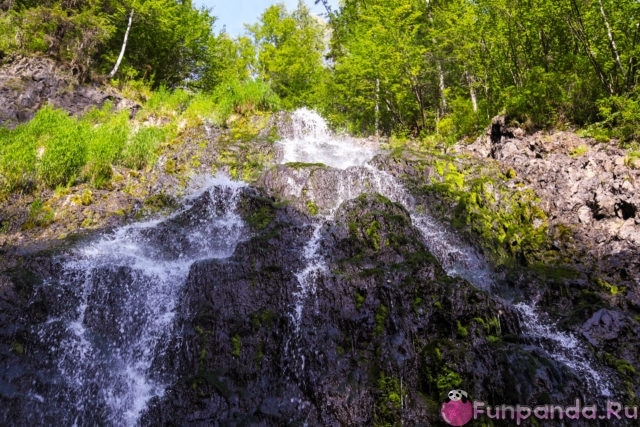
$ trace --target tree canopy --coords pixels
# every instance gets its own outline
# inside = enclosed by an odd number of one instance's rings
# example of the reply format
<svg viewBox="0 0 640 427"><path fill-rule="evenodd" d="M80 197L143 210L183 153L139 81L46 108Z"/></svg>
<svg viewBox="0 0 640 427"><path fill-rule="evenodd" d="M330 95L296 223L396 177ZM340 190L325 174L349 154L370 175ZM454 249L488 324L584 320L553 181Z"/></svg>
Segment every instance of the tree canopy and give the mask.
<svg viewBox="0 0 640 427"><path fill-rule="evenodd" d="M531 129L557 125L598 126L625 141L636 140L636 125L640 120L637 85L640 30L640 3L634 0L343 0L335 11L324 0L327 21L312 15L302 0L292 12L280 3L266 9L255 24L247 26L247 36L233 38L223 32L215 34L215 17L206 9L197 10L189 0L6 0L1 3L0 30L12 36L0 39L0 53L44 54L75 63L84 79L111 71L123 47L128 19L132 16L129 38L116 78L145 81L153 87L185 87L212 92L250 83L279 97L286 109L304 105L319 109L335 122L355 132L416 135L437 134L450 141L477 133L494 114L507 114L511 120Z"/></svg>

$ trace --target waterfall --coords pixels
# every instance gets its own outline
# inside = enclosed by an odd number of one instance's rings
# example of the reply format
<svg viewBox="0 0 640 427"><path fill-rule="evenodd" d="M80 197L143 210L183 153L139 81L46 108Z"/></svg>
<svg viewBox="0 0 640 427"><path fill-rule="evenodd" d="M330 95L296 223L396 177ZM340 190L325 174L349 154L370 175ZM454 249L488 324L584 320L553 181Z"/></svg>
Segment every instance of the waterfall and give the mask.
<svg viewBox="0 0 640 427"><path fill-rule="evenodd" d="M304 108L295 111L291 117L289 137L284 139L280 143L283 149L282 163L296 162L307 163L321 163L339 169L345 169L351 166L363 165L377 153L376 149L365 144L359 143L351 137L334 135L329 129L325 121L317 112Z"/></svg>
<svg viewBox="0 0 640 427"><path fill-rule="evenodd" d="M537 308L535 303L529 303L519 302L513 306L520 318L523 326L523 335L527 340L543 349L555 359L569 367L582 378L586 380L590 389L598 391L603 397L612 397L611 384L593 367L593 363L584 345L577 337L570 333L558 330Z"/></svg>
<svg viewBox="0 0 640 427"><path fill-rule="evenodd" d="M150 399L161 395L173 378L154 369L154 362L165 350L172 329L177 300L192 264L199 259L229 257L245 234L243 222L235 210L243 184L219 177L203 180L184 201L181 209L169 217L126 226L75 249L61 261L61 275L44 286L58 286L61 292L72 293L77 304L68 309L73 314L50 318L40 329L39 334L43 341L50 343L51 352L57 359L57 369L70 391L69 405L60 424L134 426Z"/></svg>
<svg viewBox="0 0 640 427"><path fill-rule="evenodd" d="M412 197L394 176L371 165L372 158L380 152L379 148L353 138L334 135L328 128L322 117L313 111L304 109L293 112L290 135L279 142L283 148L282 165L291 162L320 163L339 170L340 180L336 188L331 189L334 199L328 212L315 218L315 233L304 252L307 266L297 274L300 288L297 294L294 320L296 331L301 321L306 299L314 296L315 280L327 270L321 255L318 251L318 231L323 224L333 219L333 213L344 201L355 198L364 192L378 193L395 202L402 204L409 212L414 226L420 231L425 245L438 260L448 275L463 278L478 288L492 293L498 298L503 299L494 283L493 274L487 261L474 247L464 241L451 229L418 208ZM580 377L585 379L590 389L602 396L611 396L611 385L594 368L595 363L578 338L568 332L563 332L552 326L549 320L540 314L533 303L520 302L512 306L520 316L523 338L538 346L548 354L550 358L564 364ZM306 197L313 199L314 195L313 189L305 188L302 183L287 189L289 196L299 196L304 190Z"/></svg>
<svg viewBox="0 0 640 427"><path fill-rule="evenodd" d="M107 231L54 257L50 276L37 291L55 300L48 306L55 307L33 326L48 358L41 371L52 377L33 386L27 400L37 406L30 424L138 426L148 407L152 413L156 401L171 400L166 388L182 385L169 363L184 345L194 345L188 336L182 342L176 326L176 312L190 316L178 305L190 274L196 276L193 265L199 261L232 257L238 244L253 236L237 211L247 185L221 177L196 179L179 209L171 215ZM301 203L323 201L308 224L296 213L295 237L296 253L288 252L286 259L298 267L282 266L282 280L290 291L276 299L285 313L277 328L284 333L275 355L269 353L271 368L296 387L282 391L290 404L304 396L293 389L314 388L313 369L318 369L318 348L307 348L316 325L310 325L310 312L327 302L316 295L316 289L326 289L332 268L326 255L327 233L335 229L336 213L341 205L365 192L378 193L403 206L424 243L450 276L460 277L498 299L508 299L495 284L493 270L481 254L453 230L430 215L428 206L419 205L398 179L375 166L375 156L383 152L375 143L333 134L318 113L305 109L292 113L288 135L280 141L281 164L298 164L273 168L275 172L287 170L281 194ZM570 369L587 387L603 396L612 396L612 386L579 338L554 326L534 302L503 302L519 315L522 333L518 341ZM387 306L396 331L394 315L400 309L391 298ZM249 355L233 355L234 363L248 367ZM238 256L222 266L232 268L243 265ZM254 343L262 357L262 345L246 340L247 349ZM259 409L269 413L273 404L267 402ZM300 163L325 164L300 168ZM218 385L225 383L213 376L213 382ZM270 340L271 330L260 339ZM207 277L207 283L216 281L217 277ZM221 304L215 298L207 304ZM273 308L265 298L264 307ZM400 333L393 339L404 340ZM312 186L313 172L318 174Z"/></svg>
<svg viewBox="0 0 640 427"><path fill-rule="evenodd" d="M325 121L317 112L306 109L299 109L292 114L290 136L280 141L284 152L280 163L320 163L340 170L341 175L336 188L332 188L334 199L328 213L316 219L315 233L306 250L306 259L315 267L308 267L297 275L302 287L299 295L307 296L313 294L306 288L313 288L313 276L310 272L319 272L320 257L312 249L317 246L317 233L322 224L333 219L333 213L343 202L355 198L364 192L378 193L393 201L401 204L410 211L413 223L422 234L426 245L439 261L447 273L452 276L463 277L478 287L487 290L494 284L488 264L472 246L465 243L453 232L430 216L417 212L414 199L394 176L371 165L372 158L381 152L379 148L354 138L335 135L329 129ZM300 195L304 190L309 198L314 199L313 189L305 189L300 185L291 185L288 191L290 195ZM301 306L296 306L296 325L299 321Z"/></svg>

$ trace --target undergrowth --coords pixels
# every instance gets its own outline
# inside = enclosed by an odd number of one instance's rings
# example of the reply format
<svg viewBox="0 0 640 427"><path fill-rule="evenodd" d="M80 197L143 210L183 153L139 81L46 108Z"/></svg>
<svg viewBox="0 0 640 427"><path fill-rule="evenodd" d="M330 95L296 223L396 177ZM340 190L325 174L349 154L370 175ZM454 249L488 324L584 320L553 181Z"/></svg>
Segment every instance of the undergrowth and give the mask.
<svg viewBox="0 0 640 427"><path fill-rule="evenodd" d="M193 93L180 89L172 91L162 87L152 92L142 85L126 85L133 99L144 100L142 107L132 119L128 110L116 111L109 101L100 108L94 108L79 118L71 116L65 111L46 106L39 110L32 120L13 129L0 127L0 199L14 192L31 193L40 188L54 189L85 182L96 188L104 188L111 181L114 167L121 166L132 169L141 170L153 165L158 157L158 152L163 143L176 136L176 130L182 126L216 125L223 126L232 114L246 115L269 110L279 107L279 99L264 82L251 81L243 83L235 82L213 94Z"/></svg>

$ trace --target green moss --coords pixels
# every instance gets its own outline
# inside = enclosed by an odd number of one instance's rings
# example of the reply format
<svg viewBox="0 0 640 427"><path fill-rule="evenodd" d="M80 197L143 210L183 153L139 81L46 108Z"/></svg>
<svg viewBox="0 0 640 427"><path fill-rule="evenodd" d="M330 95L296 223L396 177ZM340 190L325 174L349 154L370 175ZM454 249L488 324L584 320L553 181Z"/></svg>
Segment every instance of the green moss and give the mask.
<svg viewBox="0 0 640 427"><path fill-rule="evenodd" d="M308 200L306 203L307 208L309 213L314 216L318 214L318 207L313 200Z"/></svg>
<svg viewBox="0 0 640 427"><path fill-rule="evenodd" d="M177 167L176 160L172 159L167 159L167 161L165 163L165 172L169 174L175 174L177 170Z"/></svg>
<svg viewBox="0 0 640 427"><path fill-rule="evenodd" d="M86 206L90 205L93 201L92 192L88 189L84 189L80 197L81 205Z"/></svg>
<svg viewBox="0 0 640 427"><path fill-rule="evenodd" d="M81 223L81 227L84 228L88 228L92 226L95 222L92 216L93 215L87 215L83 220Z"/></svg>
<svg viewBox="0 0 640 427"><path fill-rule="evenodd" d="M469 334L468 329L462 325L460 321L457 321L457 326L456 333L458 337L462 338L466 338Z"/></svg>
<svg viewBox="0 0 640 427"><path fill-rule="evenodd" d="M232 349L232 356L237 357L239 357L241 353L241 340L240 336L236 334L232 337L231 341Z"/></svg>
<svg viewBox="0 0 640 427"><path fill-rule="evenodd" d="M251 320L254 331L256 331L261 328L269 329L275 324L276 320L276 313L271 310L267 309L263 309L250 315Z"/></svg>
<svg viewBox="0 0 640 427"><path fill-rule="evenodd" d="M12 349L15 354L19 355L23 355L24 353L24 348L23 344L17 341L14 341L12 344Z"/></svg>
<svg viewBox="0 0 640 427"><path fill-rule="evenodd" d="M619 287L616 285L611 284L608 282L600 278L596 278L595 281L598 286L609 293L612 296L616 296L620 293L624 293L626 291L626 287Z"/></svg>
<svg viewBox="0 0 640 427"><path fill-rule="evenodd" d="M379 426L386 426L399 424L401 420L402 400L402 390L400 381L394 377L385 375L382 371L377 381L377 396L375 406L374 421L374 425Z"/></svg>
<svg viewBox="0 0 640 427"><path fill-rule="evenodd" d="M379 232L380 228L380 223L374 219L365 230L365 233L370 243L375 251L380 251L381 240Z"/></svg>
<svg viewBox="0 0 640 427"><path fill-rule="evenodd" d="M582 156L588 152L590 148L586 145L582 144L578 146L571 149L570 153L569 153L571 157L578 157Z"/></svg>
<svg viewBox="0 0 640 427"><path fill-rule="evenodd" d="M446 393L452 389L458 389L462 383L462 379L460 375L445 365L436 379L436 386L440 395Z"/></svg>
<svg viewBox="0 0 640 427"><path fill-rule="evenodd" d="M357 291L356 294L356 308L359 309L362 307L366 298L366 296L362 293L359 291Z"/></svg>
<svg viewBox="0 0 640 427"><path fill-rule="evenodd" d="M178 205L177 200L172 196L165 193L161 193L150 196L144 200L144 206L153 213L165 210L175 209Z"/></svg>
<svg viewBox="0 0 640 427"><path fill-rule="evenodd" d="M44 227L52 223L54 219L54 213L52 209L43 202L41 198L38 198L32 202L29 208L29 211L27 219L23 225L21 229L26 230L31 229L35 227Z"/></svg>
<svg viewBox="0 0 640 427"><path fill-rule="evenodd" d="M617 359L615 363L616 370L620 373L624 375L636 375L636 370L627 360L621 359Z"/></svg>
<svg viewBox="0 0 640 427"><path fill-rule="evenodd" d="M264 205L250 211L244 218L247 223L253 228L257 230L264 230L272 223L276 216L275 211L273 206L269 204L270 205Z"/></svg>
<svg viewBox="0 0 640 427"><path fill-rule="evenodd" d="M450 218L453 225L472 237L486 252L496 264L532 263L538 258L544 258L550 241L548 234L548 221L546 215L539 207L539 199L533 191L520 187L507 186L508 178L496 167L465 161L461 158L436 158L428 161L437 173L431 175L431 183L423 186L418 190L436 202L433 207L446 217Z"/></svg>
<svg viewBox="0 0 640 427"><path fill-rule="evenodd" d="M316 163L296 162L290 162L285 164L285 166L298 170L300 169L313 168L327 168L326 164L320 163Z"/></svg>
<svg viewBox="0 0 640 427"><path fill-rule="evenodd" d="M385 328L385 324L388 317L388 310L386 306L381 304L375 314L375 326L374 333L377 335L381 335Z"/></svg>

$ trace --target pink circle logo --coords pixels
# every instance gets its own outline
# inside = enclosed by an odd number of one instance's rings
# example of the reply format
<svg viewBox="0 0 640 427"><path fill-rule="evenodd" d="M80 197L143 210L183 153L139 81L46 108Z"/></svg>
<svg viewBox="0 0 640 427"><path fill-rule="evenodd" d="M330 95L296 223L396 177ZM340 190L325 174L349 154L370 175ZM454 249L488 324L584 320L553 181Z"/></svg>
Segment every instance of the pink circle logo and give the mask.
<svg viewBox="0 0 640 427"><path fill-rule="evenodd" d="M447 397L441 408L441 414L445 422L452 426L462 426L468 423L472 419L473 413L473 408L468 396L467 392L459 389L454 389L449 392Z"/></svg>

